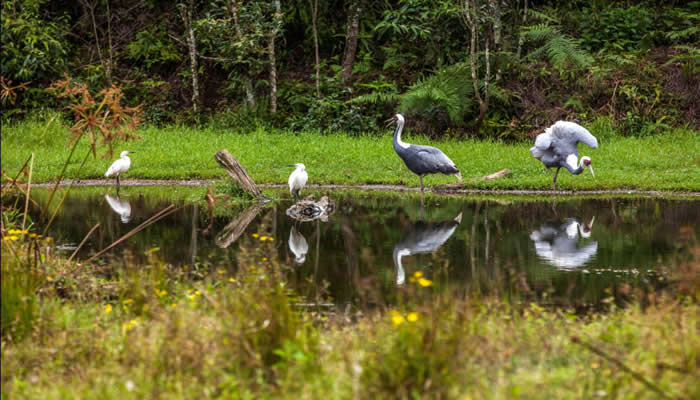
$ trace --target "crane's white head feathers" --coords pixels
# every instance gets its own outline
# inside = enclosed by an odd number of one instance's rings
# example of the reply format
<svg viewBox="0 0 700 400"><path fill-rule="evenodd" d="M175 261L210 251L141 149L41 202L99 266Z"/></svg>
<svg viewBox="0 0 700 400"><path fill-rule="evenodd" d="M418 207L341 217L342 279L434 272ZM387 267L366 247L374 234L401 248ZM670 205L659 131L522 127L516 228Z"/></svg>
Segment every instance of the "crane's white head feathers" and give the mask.
<svg viewBox="0 0 700 400"><path fill-rule="evenodd" d="M595 174L592 166L592 162L591 158L587 156L583 156L581 159L581 165L589 168L590 171L593 176L594 178L595 176Z"/></svg>

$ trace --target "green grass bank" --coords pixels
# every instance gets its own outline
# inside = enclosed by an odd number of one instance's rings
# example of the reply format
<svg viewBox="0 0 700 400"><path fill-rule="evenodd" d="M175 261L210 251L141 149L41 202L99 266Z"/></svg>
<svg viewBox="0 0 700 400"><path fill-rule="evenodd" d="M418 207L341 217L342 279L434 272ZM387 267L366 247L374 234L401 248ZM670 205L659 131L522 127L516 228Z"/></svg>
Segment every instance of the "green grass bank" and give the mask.
<svg viewBox="0 0 700 400"><path fill-rule="evenodd" d="M218 129L173 126L164 128L144 127L137 132L144 140L115 145L115 155L110 159L90 159L78 176L76 172L84 155L88 150L87 139L80 144L67 170L67 178L100 178L121 150L135 151L127 178L162 179L205 179L222 177L226 175L213 158L215 151L226 149L239 159L257 183L285 183L291 170L283 165L299 162L306 164L310 183L327 184L395 184L418 186L418 178L408 171L392 149L390 130L383 136L351 137L345 134L323 135L311 132L304 133L268 132L261 128L249 133L237 133ZM558 179L559 189L649 189L675 191L700 191L700 143L697 131L677 129L661 135L641 138L620 137L593 124L590 131L599 138L599 149L593 150L581 144L579 152L592 158L596 174L595 179L588 171L576 177L563 170ZM435 145L444 151L460 168L467 188L522 189L549 189L554 171L548 171L528 153L531 143L507 143L466 139L432 142L422 137L407 137L403 140L414 143ZM36 157L33 178L35 182L50 181L58 176L69 153L66 143L69 133L56 122L28 121L4 124L2 135L2 169L12 175L33 151ZM513 172L504 178L486 182L471 180L507 168ZM427 186L455 182L454 177L433 175L424 179Z"/></svg>

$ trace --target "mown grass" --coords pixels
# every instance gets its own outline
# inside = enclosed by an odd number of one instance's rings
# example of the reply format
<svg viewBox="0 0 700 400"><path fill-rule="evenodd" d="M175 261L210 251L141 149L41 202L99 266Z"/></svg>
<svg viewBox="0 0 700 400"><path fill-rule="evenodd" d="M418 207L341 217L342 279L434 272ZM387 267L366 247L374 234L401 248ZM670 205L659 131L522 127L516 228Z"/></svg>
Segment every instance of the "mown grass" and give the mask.
<svg viewBox="0 0 700 400"><path fill-rule="evenodd" d="M137 133L143 137L142 141L117 144L117 151L127 149L135 152L127 178L166 179L215 179L226 175L212 157L217 150L226 149L239 159L257 183L285 183L291 170L283 165L300 162L305 164L309 173L309 183L364 184L382 183L418 186L418 178L407 170L392 148L390 132L382 136L351 137L345 134L323 135L312 133L267 132L261 128L250 133L240 133L213 129L172 126L167 128L144 127ZM581 155L591 155L596 173L595 179L587 172L575 177L563 170L558 179L560 189L618 189L623 188L692 191L700 190L700 173L698 169L700 146L697 131L677 129L663 135L641 138L617 137L606 133L596 151L580 145ZM435 143L421 137L405 137L408 142L436 145L452 158L462 171L466 187L504 189L549 189L554 171L548 171L528 153L530 143L507 144L499 142L470 140L451 140ZM5 124L2 135L2 169L9 172L18 170L31 152L36 153L34 180L40 182L56 178L68 156L67 131L56 121L28 121ZM114 158L90 160L78 177L76 171L88 147L86 142L80 145L69 167L67 176L84 179L101 177ZM512 173L504 178L486 182L471 180L497 171L507 167ZM433 175L425 179L427 186L457 182L453 177Z"/></svg>
<svg viewBox="0 0 700 400"><path fill-rule="evenodd" d="M567 309L547 309L530 302L511 303L495 298L466 297L427 280L414 276L404 288L396 288L399 300L385 308L359 310L344 307L300 307L314 299L302 299L286 288L285 272L268 232L261 231L255 236L242 237L238 271L198 267L174 269L159 261L157 249L150 250L148 265L131 265L128 258L116 265L89 264L81 266L49 255L34 269L21 268L30 244L47 240L19 233L16 239L2 241L3 282L6 273L39 275L42 287L33 296L39 311L31 315L31 330L22 337L5 334L2 343L2 397L36 399L71 398L158 398L171 399L208 398L287 398L291 399L410 398L486 399L521 398L563 399L598 398L659 398L661 393L673 398L691 399L700 396L697 374L699 339L697 332L699 309L697 299L700 251L693 242L687 242L696 258L662 266L670 282L666 292L638 296L624 309L612 307L602 313L578 315ZM602 358L575 341L576 336L617 360ZM619 366L622 362L654 386L653 390ZM9 262L21 263L10 269Z"/></svg>

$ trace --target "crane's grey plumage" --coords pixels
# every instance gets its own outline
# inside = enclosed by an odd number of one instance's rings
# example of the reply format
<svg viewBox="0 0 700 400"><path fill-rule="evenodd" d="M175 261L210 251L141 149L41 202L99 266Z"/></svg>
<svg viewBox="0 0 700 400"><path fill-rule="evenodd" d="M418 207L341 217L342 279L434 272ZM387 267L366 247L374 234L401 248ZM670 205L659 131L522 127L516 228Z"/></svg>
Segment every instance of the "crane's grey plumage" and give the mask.
<svg viewBox="0 0 700 400"><path fill-rule="evenodd" d="M119 190L120 184L120 175L128 171L131 165L131 161L128 155L134 153L130 151L122 151L120 155L120 159L116 160L108 169L105 173L105 177L116 176L117 182L117 191Z"/></svg>
<svg viewBox="0 0 700 400"><path fill-rule="evenodd" d="M402 257L417 254L429 253L433 252L448 240L454 233L462 218L461 211L458 216L451 220L440 222L430 222L428 223L421 221L415 223L395 246L393 252L393 258L397 273L396 284L401 286L405 280L405 272L402 265Z"/></svg>
<svg viewBox="0 0 700 400"><path fill-rule="evenodd" d="M128 223L131 218L131 207L129 202L125 200L121 200L119 196L114 197L106 193L105 197L106 201L114 212L120 215L121 223Z"/></svg>
<svg viewBox="0 0 700 400"><path fill-rule="evenodd" d="M396 122L396 127L393 138L393 146L395 151L404 162L408 169L419 176L421 191L422 194L424 189L423 180L423 175L430 174L440 173L450 175L454 175L461 181L462 177L454 162L440 150L431 146L418 145L406 143L401 140L401 135L405 122L404 117L400 114L395 114L389 121Z"/></svg>
<svg viewBox="0 0 700 400"><path fill-rule="evenodd" d="M302 234L298 232L294 226L292 226L290 232L290 236L288 240L288 244L289 248L295 256L295 262L298 264L304 264L306 255L308 252L308 244L305 238Z"/></svg>
<svg viewBox="0 0 700 400"><path fill-rule="evenodd" d="M304 187L308 180L308 174L305 170L305 165L301 163L296 163L298 164L287 165L296 169L290 174L288 181L290 192L295 198L299 197L300 190Z"/></svg>
<svg viewBox="0 0 700 400"><path fill-rule="evenodd" d="M583 156L579 162L577 144L581 142L594 149L598 148L598 143L596 138L585 128L575 123L566 121L558 121L536 137L534 146L530 150L531 154L540 161L548 168L556 167L557 169L553 179L553 187L556 191L556 181L559 170L563 167L573 174L581 174L587 165L592 173L595 177L591 163L590 157Z"/></svg>
<svg viewBox="0 0 700 400"><path fill-rule="evenodd" d="M570 218L561 223L547 223L531 233L530 238L535 243L535 251L539 258L560 269L574 269L582 266L596 256L598 245L597 241L592 241L583 245L579 245L579 238L590 238L594 217L588 225L583 225L578 219Z"/></svg>

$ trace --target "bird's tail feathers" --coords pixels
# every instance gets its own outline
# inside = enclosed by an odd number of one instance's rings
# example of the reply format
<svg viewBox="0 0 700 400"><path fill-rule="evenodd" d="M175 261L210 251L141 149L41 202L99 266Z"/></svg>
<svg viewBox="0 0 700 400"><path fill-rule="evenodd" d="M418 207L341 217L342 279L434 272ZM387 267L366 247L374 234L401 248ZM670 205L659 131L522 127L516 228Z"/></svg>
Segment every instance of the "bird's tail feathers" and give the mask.
<svg viewBox="0 0 700 400"><path fill-rule="evenodd" d="M460 183L461 181L462 183L463 179L460 172L458 172L454 174L458 179Z"/></svg>

